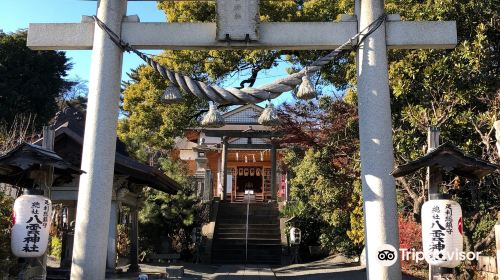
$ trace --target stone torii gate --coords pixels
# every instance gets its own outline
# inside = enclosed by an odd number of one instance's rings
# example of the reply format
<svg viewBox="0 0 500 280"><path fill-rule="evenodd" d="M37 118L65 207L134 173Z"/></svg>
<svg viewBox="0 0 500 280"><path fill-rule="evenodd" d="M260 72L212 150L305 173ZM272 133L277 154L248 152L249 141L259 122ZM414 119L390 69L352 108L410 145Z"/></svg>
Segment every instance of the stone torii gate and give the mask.
<svg viewBox="0 0 500 280"><path fill-rule="evenodd" d="M111 201L122 62L123 52L89 16L80 23L46 24L30 24L28 34L28 47L37 50L61 50L92 49L92 56L86 125L81 169L87 171L80 178L71 279L104 279ZM457 42L455 22L409 22L399 21L399 16L391 15L386 23L365 38L357 52L358 95L362 176L367 256L367 279L402 279L399 262L387 268L378 263L376 251L381 244L390 244L399 249L399 244L395 187L393 179L389 174L394 167L389 85L388 81L387 48L411 49L416 48L453 48ZM137 16L126 16L127 0L99 0L96 16L132 47L139 49L218 49L245 48L302 50L311 49L334 49L374 21L384 13L384 0L362 0L356 3L356 17L343 16L341 22L257 23L257 16L251 11L258 11L258 0L218 0L218 23L140 23Z"/></svg>

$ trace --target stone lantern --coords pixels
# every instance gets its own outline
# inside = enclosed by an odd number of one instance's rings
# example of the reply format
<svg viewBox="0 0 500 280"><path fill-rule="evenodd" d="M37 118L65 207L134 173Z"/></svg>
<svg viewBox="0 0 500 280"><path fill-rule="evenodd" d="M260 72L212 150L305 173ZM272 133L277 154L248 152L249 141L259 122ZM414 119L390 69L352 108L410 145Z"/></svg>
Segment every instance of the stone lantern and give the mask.
<svg viewBox="0 0 500 280"><path fill-rule="evenodd" d="M207 201L212 199L211 182L211 171L208 165L208 160L207 155L210 149L205 142L205 138L200 138L199 144L195 148L194 146L192 150L196 152L196 156L195 160L196 164L196 171L195 176L197 180L198 184L198 195L203 198L201 200Z"/></svg>
<svg viewBox="0 0 500 280"><path fill-rule="evenodd" d="M200 140L200 144L199 144L192 149L196 152L197 156L195 160L196 164L197 172L204 172L209 169L208 165L208 161L207 154L209 150L209 149L205 142L205 138L201 138Z"/></svg>

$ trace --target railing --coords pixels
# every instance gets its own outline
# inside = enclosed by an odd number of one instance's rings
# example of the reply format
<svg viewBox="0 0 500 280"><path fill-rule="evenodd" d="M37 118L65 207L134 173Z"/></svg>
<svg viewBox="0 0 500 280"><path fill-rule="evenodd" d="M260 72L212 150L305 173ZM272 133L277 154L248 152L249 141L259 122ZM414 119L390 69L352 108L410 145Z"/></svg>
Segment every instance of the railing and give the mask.
<svg viewBox="0 0 500 280"><path fill-rule="evenodd" d="M250 196L250 192L246 193L245 194L247 202L246 220L246 224L245 231L246 229L245 240L245 261L248 261L248 240L249 222L249 214Z"/></svg>

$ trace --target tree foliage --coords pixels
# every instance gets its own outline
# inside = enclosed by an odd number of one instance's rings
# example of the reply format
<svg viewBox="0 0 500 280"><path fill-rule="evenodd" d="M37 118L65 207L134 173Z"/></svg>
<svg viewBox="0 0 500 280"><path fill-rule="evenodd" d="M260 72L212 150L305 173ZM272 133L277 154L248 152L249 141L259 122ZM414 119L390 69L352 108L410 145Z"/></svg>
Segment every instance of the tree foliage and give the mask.
<svg viewBox="0 0 500 280"><path fill-rule="evenodd" d="M400 13L403 20L453 20L457 21L458 45L451 50L388 50L394 145L397 164L413 160L424 154L427 125L441 126L441 140L452 142L465 152L489 161L499 163L498 155L495 150L492 123L500 118L499 75L499 45L498 4L496 0L477 1L469 0L451 1L387 0L386 13ZM360 222L359 161L355 107L357 94L356 89L355 52L341 54L331 63L322 68L317 78L317 85L332 85L344 93L342 100L321 99L316 103L300 103L284 106L281 116L283 123L280 129L286 132L281 143L292 143L285 159L289 171L295 175L291 182L295 208L286 210L289 214L312 218L300 221L313 230L306 232L308 241L322 243L340 251L360 244L362 229ZM198 109L205 106L203 102L193 99L182 105L166 106L158 105L160 90L166 84L149 68L143 67L132 73L134 80L124 91L124 109L128 116L120 125L120 134L142 158L153 159L171 146L174 135L179 135L184 127L192 125ZM260 71L275 66L284 60L292 65L288 72L295 72L327 51L241 50L236 51L216 50L205 51L169 50L155 58L168 68L210 83L221 84L226 79L240 73L250 73L240 86L252 85L259 76ZM442 190L454 194L464 208L466 244L468 248L484 249L492 244L488 229L498 210L499 178L498 173L476 182L446 175ZM353 1L310 0L303 3L302 10L297 7L296 1L261 1L260 16L262 21L333 21L340 14L353 12ZM215 8L213 2L186 2L164 1L157 5L166 12L168 22L215 22ZM420 208L425 199L424 172L397 180L399 209L404 216L411 215L418 219Z"/></svg>
<svg viewBox="0 0 500 280"><path fill-rule="evenodd" d="M494 149L493 122L500 117L499 74L499 50L498 9L496 1L434 1L414 4L412 0L389 4L390 9L400 9L403 18L409 20L457 20L458 46L450 50L419 50L407 51L395 50L390 52L391 63L389 71L392 93L394 133L397 161L403 162L417 158L423 154L422 148L425 144L427 126L432 125L441 127L441 140L453 143L465 152L486 160L498 163L499 159ZM471 233L476 231L475 226L482 218L498 211L499 189L498 173L478 182L462 179L450 175L446 177L442 191L456 194L463 208L466 225L466 238L470 250L480 244L485 236L474 237ZM407 200L402 203L410 207L413 212L419 212L424 193L423 174L417 176L398 181Z"/></svg>
<svg viewBox="0 0 500 280"><path fill-rule="evenodd" d="M405 20L457 20L458 45L452 50L415 50L411 51L395 50L389 52L390 65L389 73L392 96L394 139L396 151L396 159L400 163L415 159L424 153L423 148L426 144L426 135L427 125L439 126L441 131L441 142L451 142L467 153L491 162L499 163L500 159L494 149L493 122L500 118L499 73L499 50L498 3L494 1L430 1L418 3L417 1L396 1L388 3L388 10L399 11ZM491 228L485 231L482 227L498 212L500 185L498 172L479 181L472 181L447 174L441 190L455 195L462 207L464 215L464 233L466 250L484 250L493 244ZM400 206L417 217L425 197L424 180L425 176L422 172L397 181L400 191ZM463 278L471 277L474 269L467 268L462 275Z"/></svg>
<svg viewBox="0 0 500 280"><path fill-rule="evenodd" d="M123 102L123 111L126 117L120 120L118 128L118 134L121 140L125 142L131 151L136 157L153 165L157 165L157 159L163 156L167 156L168 150L172 148L175 137L181 136L184 128L196 125L196 118L192 118L202 106L206 103L191 97L186 96L186 102L178 104L162 104L161 97L163 93L161 89L166 87L166 82L149 67L143 66L130 74L132 81L128 84L123 93L124 97Z"/></svg>
<svg viewBox="0 0 500 280"><path fill-rule="evenodd" d="M64 52L48 51L34 51L29 49L26 45L26 31L22 31L15 33L7 34L0 31L0 122L4 122L8 125L12 124L15 117L21 114L35 116L35 124L38 129L45 124L54 116L57 111L57 101L61 94L71 87L71 83L63 80L71 66L66 57Z"/></svg>
<svg viewBox="0 0 500 280"><path fill-rule="evenodd" d="M305 245L314 245L318 243L334 252L340 252L348 254L359 253L363 243L362 208L359 177L359 166L357 131L357 119L355 107L340 100L334 100L330 97L323 97L318 102L298 103L293 106L285 104L282 108L280 115L282 121L278 129L279 133L284 136L279 140L283 146L292 146L285 155L284 160L289 172L294 175L290 181L290 199L296 202L288 206L294 208L298 206L298 210L285 210L284 214L294 216L299 224L312 223L317 227L306 226L301 228L307 235L309 239ZM302 205L308 205L304 209L300 211Z"/></svg>
<svg viewBox="0 0 500 280"><path fill-rule="evenodd" d="M167 158L160 158L160 167L169 176L181 184L182 188L175 194L168 194L149 188L143 190L144 204L140 212L139 219L142 230L146 233L141 235L141 251L149 253L157 252L158 248L166 239L170 240L173 249L180 253L186 253L189 248L191 229L195 226L200 226L199 214L203 209L203 205L199 205L199 200L196 195L192 179L187 176L187 172L184 165L180 161Z"/></svg>

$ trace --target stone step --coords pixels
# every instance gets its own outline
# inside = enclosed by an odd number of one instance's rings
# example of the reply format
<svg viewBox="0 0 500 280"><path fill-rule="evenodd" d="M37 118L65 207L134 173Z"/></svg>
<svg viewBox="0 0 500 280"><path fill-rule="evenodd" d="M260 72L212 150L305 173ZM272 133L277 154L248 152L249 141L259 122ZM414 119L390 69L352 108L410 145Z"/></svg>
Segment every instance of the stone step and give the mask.
<svg viewBox="0 0 500 280"><path fill-rule="evenodd" d="M246 215L244 216L233 215L227 216L217 216L218 220L222 223L229 223L233 224L237 223L244 224L246 223L247 219ZM278 214L270 214L268 215L251 215L248 217L248 221L254 223L258 223L256 222L262 221L266 223L273 222L277 222L280 220L271 216L275 216ZM223 221L228 221L229 219L229 222L225 222Z"/></svg>
<svg viewBox="0 0 500 280"><path fill-rule="evenodd" d="M245 251L243 250L237 251L225 250L222 250L218 251L214 251L215 255L214 254L214 258L221 259L232 259L239 258L243 259L247 258L251 258L258 259L256 258L267 259L279 259L281 255L281 251L277 250L273 251L249 251L247 256L245 256Z"/></svg>
<svg viewBox="0 0 500 280"><path fill-rule="evenodd" d="M249 217L248 222L249 224L254 225L279 225L279 220L275 219L269 219L255 218ZM217 219L219 223L226 224L246 224L247 221L246 218L220 218L218 217Z"/></svg>
<svg viewBox="0 0 500 280"><path fill-rule="evenodd" d="M248 230L248 240L246 239L247 235L247 203L221 203L219 207L212 250L212 262L218 264L280 264L282 251L278 208L276 203L252 203L249 205Z"/></svg>
<svg viewBox="0 0 500 280"><path fill-rule="evenodd" d="M213 249L228 248L233 248L239 246L245 246L246 242L244 239L235 239L226 238L222 239L219 239L213 242ZM280 240L271 240L255 239L251 239L253 240L248 240L248 242L247 246L258 249L259 246L263 248L275 246L281 246L281 244Z"/></svg>
<svg viewBox="0 0 500 280"><path fill-rule="evenodd" d="M220 228L244 228L246 227L246 223L219 223L216 225ZM270 228L274 228L277 224L279 227L279 224L277 223L273 223L269 224L269 223L264 224L260 223L254 223L250 224L249 222L249 228L257 228L261 229Z"/></svg>
<svg viewBox="0 0 500 280"><path fill-rule="evenodd" d="M280 234L279 229L272 229L274 228L268 229L254 228L250 228L249 227L248 232L249 235L255 235L259 236L261 235L280 236ZM245 228L241 228L237 229L225 228L227 229L219 229L216 233L216 235L220 236L224 235L228 235L237 234L235 235L242 234L246 234L247 232Z"/></svg>
<svg viewBox="0 0 500 280"><path fill-rule="evenodd" d="M248 252L253 254L257 253L274 254L280 254L281 252L281 245L271 245L266 245L260 246L256 245L247 245L248 247ZM243 245L224 246L224 247L220 246L216 246L213 251L214 253L235 254L244 254L245 252L245 245L243 244Z"/></svg>
<svg viewBox="0 0 500 280"><path fill-rule="evenodd" d="M224 229L220 229L215 232L214 238L224 237L228 237L234 235L248 234L249 236L253 236L260 237L258 236L269 237L278 237L280 236L279 229L273 229L259 230L249 229L248 232L244 229L232 229L228 230Z"/></svg>

